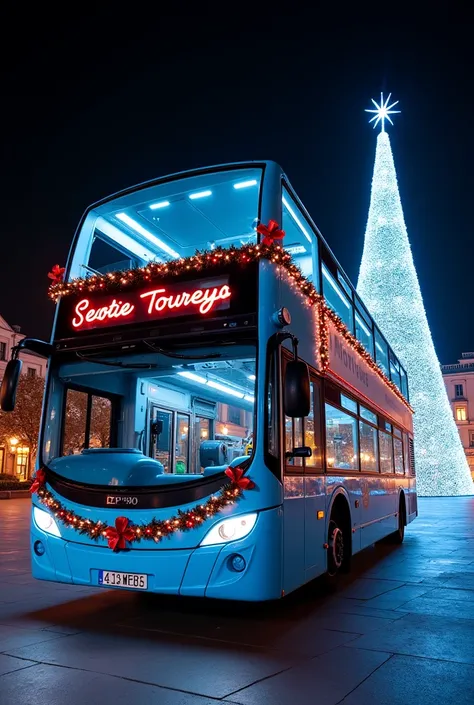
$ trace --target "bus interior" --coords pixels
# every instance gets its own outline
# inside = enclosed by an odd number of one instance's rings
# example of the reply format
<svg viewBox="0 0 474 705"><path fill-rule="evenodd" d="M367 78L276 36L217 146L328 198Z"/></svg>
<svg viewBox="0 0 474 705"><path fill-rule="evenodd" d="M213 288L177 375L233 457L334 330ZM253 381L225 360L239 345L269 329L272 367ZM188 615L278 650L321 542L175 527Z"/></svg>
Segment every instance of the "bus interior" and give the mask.
<svg viewBox="0 0 474 705"><path fill-rule="evenodd" d="M154 469L160 475L200 475L224 469L235 459L250 455L253 447L256 370L255 345L240 344L196 352L194 360L182 360L159 353L106 357L100 363L90 359L63 363L53 372L55 392L50 395L47 419L53 420L62 414L62 430L59 439L53 424L46 424L44 454L47 462L60 457L89 453L101 453L108 448L136 449L155 460ZM140 478L140 484L152 484L154 476ZM192 359L193 352L185 354ZM205 359L211 354L215 359Z"/></svg>

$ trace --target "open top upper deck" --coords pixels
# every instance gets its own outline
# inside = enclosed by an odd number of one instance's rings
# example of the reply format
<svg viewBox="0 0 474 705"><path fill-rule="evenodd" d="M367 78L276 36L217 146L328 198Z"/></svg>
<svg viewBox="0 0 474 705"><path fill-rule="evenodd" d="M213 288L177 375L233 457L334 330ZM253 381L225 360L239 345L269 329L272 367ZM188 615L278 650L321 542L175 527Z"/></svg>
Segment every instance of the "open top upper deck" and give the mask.
<svg viewBox="0 0 474 705"><path fill-rule="evenodd" d="M66 275L68 281L101 273L130 270L152 261L165 262L192 256L196 250L213 250L218 247L243 246L257 243L257 225L275 219L286 233L283 244L305 276L325 298L328 304L363 345L384 372L408 399L408 386L405 372L312 220L293 190L281 167L272 161L229 164L175 174L125 190L91 206L84 215L75 237L69 258Z"/></svg>

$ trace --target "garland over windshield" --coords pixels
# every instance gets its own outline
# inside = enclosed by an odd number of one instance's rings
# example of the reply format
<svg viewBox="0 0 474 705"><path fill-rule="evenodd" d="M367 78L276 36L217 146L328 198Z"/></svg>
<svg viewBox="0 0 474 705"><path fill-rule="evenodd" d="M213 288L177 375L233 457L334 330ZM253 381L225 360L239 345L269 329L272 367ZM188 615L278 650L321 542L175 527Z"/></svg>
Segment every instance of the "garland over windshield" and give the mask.
<svg viewBox="0 0 474 705"><path fill-rule="evenodd" d="M164 263L151 262L145 266L126 271L111 272L65 282L62 280L63 270L56 264L49 276L52 280L49 290L49 296L55 302L68 295L92 292L117 292L153 282L192 271L198 275L209 274L227 264L238 264L244 268L247 264L262 259L266 259L285 270L291 283L304 298L309 307L315 306L319 336L319 355L323 371L329 368L329 338L328 321L332 323L348 344L384 382L409 409L413 409L395 384L388 378L363 345L350 331L340 317L327 305L323 296L317 292L312 282L307 279L282 245L276 244L283 236L272 239L268 235L260 245L245 245L241 247L220 248L210 251L197 251L193 256ZM53 275L56 267L59 273Z"/></svg>

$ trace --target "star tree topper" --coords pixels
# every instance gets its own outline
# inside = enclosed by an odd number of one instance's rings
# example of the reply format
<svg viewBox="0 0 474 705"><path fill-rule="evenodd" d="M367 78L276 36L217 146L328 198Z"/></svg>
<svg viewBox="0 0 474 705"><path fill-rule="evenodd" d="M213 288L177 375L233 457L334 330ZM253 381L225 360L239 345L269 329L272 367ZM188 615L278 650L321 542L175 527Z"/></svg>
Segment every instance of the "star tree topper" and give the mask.
<svg viewBox="0 0 474 705"><path fill-rule="evenodd" d="M400 113L400 110L393 110L392 108L400 102L396 101L390 104L391 92L384 103L383 94L382 92L381 94L380 106L373 98L372 101L376 109L366 109L365 112L374 113L375 115L369 120L369 124L374 121L374 129L381 121L381 131L385 132L384 120L388 120L392 126L393 124L390 115Z"/></svg>

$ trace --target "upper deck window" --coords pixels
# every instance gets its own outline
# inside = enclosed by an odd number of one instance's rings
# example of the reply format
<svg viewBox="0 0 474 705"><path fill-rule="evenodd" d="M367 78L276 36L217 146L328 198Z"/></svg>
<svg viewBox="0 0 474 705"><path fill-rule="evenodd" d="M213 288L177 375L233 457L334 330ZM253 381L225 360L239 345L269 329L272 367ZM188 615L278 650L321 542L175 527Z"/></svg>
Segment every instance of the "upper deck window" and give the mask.
<svg viewBox="0 0 474 705"><path fill-rule="evenodd" d="M324 264L322 265L323 283L323 293L327 303L341 319L352 333L353 331L353 308L352 304L348 299L343 290L336 281Z"/></svg>
<svg viewBox="0 0 474 705"><path fill-rule="evenodd" d="M284 245L286 250L291 254L294 261L299 267L306 278L310 280L319 292L318 241L312 227L287 189L283 185L282 190L282 227L285 232Z"/></svg>
<svg viewBox="0 0 474 705"><path fill-rule="evenodd" d="M238 168L224 171L217 171L166 181L153 186L140 188L96 207L88 213L77 242L71 277L86 276L89 268L94 269L92 260L96 257L95 246L97 238L120 251L121 257L117 261L119 270L125 261L134 262L139 265L154 260L161 262L177 258L192 256L196 250L212 249L256 242L256 230L259 214L259 198L262 176L262 168Z"/></svg>
<svg viewBox="0 0 474 705"><path fill-rule="evenodd" d="M375 330L375 349L376 361L379 366L388 378L389 375L388 363L388 349L387 345L385 341L379 332L377 328Z"/></svg>

